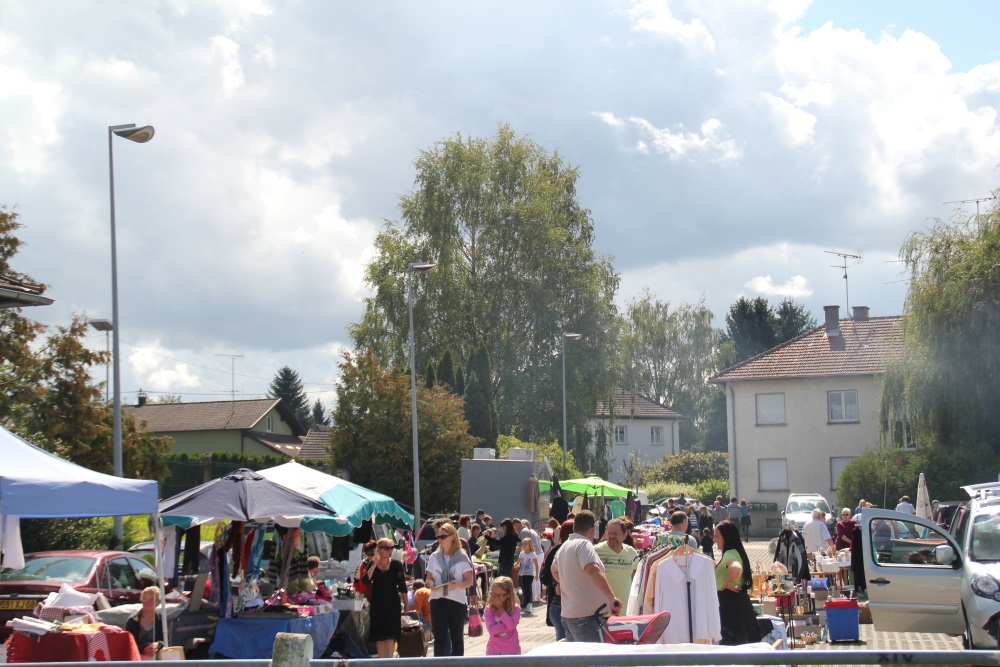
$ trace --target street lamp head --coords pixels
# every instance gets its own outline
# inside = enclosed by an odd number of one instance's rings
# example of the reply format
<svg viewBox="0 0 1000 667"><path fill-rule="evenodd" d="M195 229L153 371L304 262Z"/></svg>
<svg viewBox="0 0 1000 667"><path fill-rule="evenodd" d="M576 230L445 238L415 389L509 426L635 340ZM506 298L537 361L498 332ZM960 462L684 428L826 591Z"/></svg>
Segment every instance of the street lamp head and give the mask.
<svg viewBox="0 0 1000 667"><path fill-rule="evenodd" d="M437 263L431 262L412 262L408 264L409 268L414 271L420 273L428 273L434 271L437 267Z"/></svg>
<svg viewBox="0 0 1000 667"><path fill-rule="evenodd" d="M577 333L564 333L563 336L565 340L573 341L582 339L584 335Z"/></svg>
<svg viewBox="0 0 1000 667"><path fill-rule="evenodd" d="M92 319L88 321L92 327L99 331L104 332L108 332L113 330L113 324L111 320L105 319Z"/></svg>
<svg viewBox="0 0 1000 667"><path fill-rule="evenodd" d="M120 137L127 139L136 143L145 143L152 139L155 133L153 126L146 126L129 128L117 129L113 130L114 134Z"/></svg>

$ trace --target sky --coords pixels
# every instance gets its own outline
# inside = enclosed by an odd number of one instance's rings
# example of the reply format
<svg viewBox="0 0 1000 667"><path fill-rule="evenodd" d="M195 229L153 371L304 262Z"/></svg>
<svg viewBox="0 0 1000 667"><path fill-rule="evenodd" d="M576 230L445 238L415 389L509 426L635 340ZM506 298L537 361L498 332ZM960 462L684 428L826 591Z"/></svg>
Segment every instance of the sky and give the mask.
<svg viewBox="0 0 1000 667"><path fill-rule="evenodd" d="M19 212L25 245L12 266L46 285L54 304L28 313L47 325L67 324L72 314L111 318L108 125L155 125L156 136L146 145L115 138L114 157L123 403L133 403L139 389L194 401L263 396L279 367L297 369L310 395L330 407L348 325L360 319L367 290L362 274L378 230L398 216L398 198L413 189L415 157L454 135L491 137L502 122L579 169L578 197L593 216L595 246L622 275L617 302L622 306L647 288L674 306L703 299L723 327L725 312L738 297L795 298L822 322L824 305L869 306L873 316L901 314L907 285L897 253L907 235L927 229L932 220L974 215L976 203L1000 184L1000 50L995 35L1000 3L979 1L635 0L478 3L450 1L356 3L313 0L6 0L0 4L0 203ZM102 349L107 338L95 330L88 343Z"/></svg>

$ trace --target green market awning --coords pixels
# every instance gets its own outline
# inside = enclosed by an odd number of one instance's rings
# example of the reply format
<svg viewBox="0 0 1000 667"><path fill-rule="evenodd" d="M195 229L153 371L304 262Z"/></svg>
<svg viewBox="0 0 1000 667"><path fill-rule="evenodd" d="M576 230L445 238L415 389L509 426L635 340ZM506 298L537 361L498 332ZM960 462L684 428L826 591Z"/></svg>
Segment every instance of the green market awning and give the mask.
<svg viewBox="0 0 1000 667"><path fill-rule="evenodd" d="M623 498L634 491L602 479L597 476L588 476L588 477L569 480L559 481L560 488L564 491L581 494L586 493L590 496L619 497ZM551 486L551 481L539 480L539 487L542 492L547 491Z"/></svg>
<svg viewBox="0 0 1000 667"><path fill-rule="evenodd" d="M413 516L399 506L395 500L388 496L295 462L291 461L275 467L257 471L259 475L281 486L316 500L333 512L336 517L336 524L331 530L323 531L335 535L348 535L366 520L371 520L378 524L387 524L395 528L408 529L413 526Z"/></svg>

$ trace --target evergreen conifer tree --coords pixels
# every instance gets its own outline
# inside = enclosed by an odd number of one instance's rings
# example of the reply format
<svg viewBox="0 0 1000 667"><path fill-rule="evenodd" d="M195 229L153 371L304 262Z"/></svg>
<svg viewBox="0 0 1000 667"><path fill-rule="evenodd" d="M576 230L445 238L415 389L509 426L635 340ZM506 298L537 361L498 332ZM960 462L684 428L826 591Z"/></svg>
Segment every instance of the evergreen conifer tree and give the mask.
<svg viewBox="0 0 1000 667"><path fill-rule="evenodd" d="M471 372L465 394L464 409L465 417L469 424L468 433L480 439L482 447L495 447L496 439L490 440L492 422L486 397L476 374Z"/></svg>
<svg viewBox="0 0 1000 667"><path fill-rule="evenodd" d="M429 362L425 374L425 385L427 389L432 389L437 383L438 385L435 369L433 362Z"/></svg>
<svg viewBox="0 0 1000 667"><path fill-rule="evenodd" d="M271 398L281 398L302 426L307 430L311 427L312 422L308 400L299 373L287 366L283 366L276 374L269 386L267 395Z"/></svg>
<svg viewBox="0 0 1000 667"><path fill-rule="evenodd" d="M454 393L458 393L455 390L456 382L453 358L450 350L446 350L442 355L437 368L437 374L438 382L446 387Z"/></svg>
<svg viewBox="0 0 1000 667"><path fill-rule="evenodd" d="M325 408L320 399L316 399L312 407L312 411L311 418L313 426L324 425L328 425L328 420Z"/></svg>
<svg viewBox="0 0 1000 667"><path fill-rule="evenodd" d="M463 368L458 366L455 376L455 380L454 393L459 396L463 396L465 392L465 376Z"/></svg>

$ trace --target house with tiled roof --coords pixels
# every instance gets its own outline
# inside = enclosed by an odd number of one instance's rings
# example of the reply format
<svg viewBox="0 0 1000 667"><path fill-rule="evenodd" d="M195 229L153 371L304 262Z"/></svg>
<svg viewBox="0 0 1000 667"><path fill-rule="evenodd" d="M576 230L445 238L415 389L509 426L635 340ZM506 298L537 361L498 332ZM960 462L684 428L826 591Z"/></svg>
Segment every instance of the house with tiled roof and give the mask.
<svg viewBox="0 0 1000 667"><path fill-rule="evenodd" d="M205 454L215 452L232 452L253 455L281 455L293 458L298 455L305 431L293 414L280 399L273 398L182 403L146 403L140 395L140 404L133 406L122 406L123 412L130 414L135 418L137 425L144 423L148 432L173 437L174 443L170 453Z"/></svg>
<svg viewBox="0 0 1000 667"><path fill-rule="evenodd" d="M616 483L627 482L625 463L632 453L644 462L651 463L669 454L676 454L680 452L679 433L679 422L687 417L682 414L649 398L617 387L608 401L599 401L590 423L595 439L602 428L607 435L611 469L611 481Z"/></svg>
<svg viewBox="0 0 1000 667"><path fill-rule="evenodd" d="M50 298L43 296L44 287L40 285L9 275L0 274L0 309L50 305L54 301Z"/></svg>
<svg viewBox="0 0 1000 667"><path fill-rule="evenodd" d="M719 372L709 381L723 386L726 394L731 493L752 503L775 503L782 510L789 493L820 493L834 505L837 501L837 480L845 464L879 442L878 408L882 389L878 381L887 363L901 354L903 342L902 317L869 317L867 307L855 307L852 319L839 319L839 306L825 306L825 323L780 345ZM774 511L762 525L755 521L754 528L769 533L780 526L780 516Z"/></svg>
<svg viewBox="0 0 1000 667"><path fill-rule="evenodd" d="M313 426L303 439L301 447L296 458L300 460L326 460L330 459L330 454L328 450L330 445L331 439L330 427L322 424L318 424Z"/></svg>

